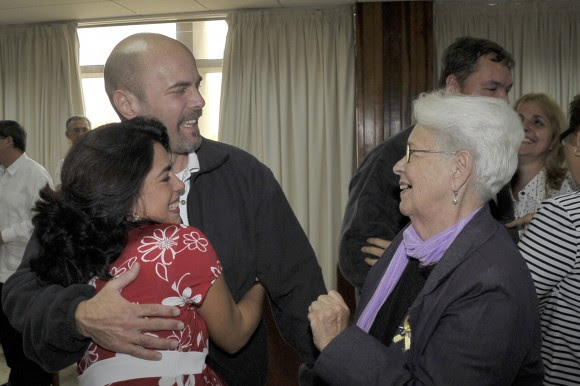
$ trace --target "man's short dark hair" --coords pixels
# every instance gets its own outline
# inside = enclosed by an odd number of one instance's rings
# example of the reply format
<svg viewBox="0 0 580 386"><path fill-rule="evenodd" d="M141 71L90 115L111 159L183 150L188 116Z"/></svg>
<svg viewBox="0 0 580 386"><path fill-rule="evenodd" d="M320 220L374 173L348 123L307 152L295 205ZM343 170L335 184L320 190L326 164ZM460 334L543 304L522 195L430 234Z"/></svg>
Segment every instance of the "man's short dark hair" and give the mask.
<svg viewBox="0 0 580 386"><path fill-rule="evenodd" d="M511 70L515 66L515 62L511 54L495 42L486 39L469 37L459 37L445 51L442 58L442 68L439 80L438 87L443 89L446 85L446 80L449 75L455 75L461 87L469 75L477 71L478 67L478 59L482 56L493 54L490 60L503 64Z"/></svg>
<svg viewBox="0 0 580 386"><path fill-rule="evenodd" d="M18 122L10 120L0 120L0 138L4 138L11 137L15 148L19 149L23 152L25 152L26 146L26 139L27 135L24 129Z"/></svg>

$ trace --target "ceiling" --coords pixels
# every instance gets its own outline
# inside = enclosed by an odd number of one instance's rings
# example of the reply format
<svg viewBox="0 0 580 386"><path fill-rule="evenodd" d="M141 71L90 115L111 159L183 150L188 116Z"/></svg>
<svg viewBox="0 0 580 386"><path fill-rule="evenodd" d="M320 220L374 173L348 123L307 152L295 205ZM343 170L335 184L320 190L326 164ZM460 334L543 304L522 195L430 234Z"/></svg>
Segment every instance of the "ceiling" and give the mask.
<svg viewBox="0 0 580 386"><path fill-rule="evenodd" d="M175 14L181 14L180 18L215 14L230 10L258 8L280 8L300 6L328 6L354 3L354 0L0 0L0 26L7 25L63 21L96 22L106 19L125 20L151 19L153 17L171 20L175 20Z"/></svg>

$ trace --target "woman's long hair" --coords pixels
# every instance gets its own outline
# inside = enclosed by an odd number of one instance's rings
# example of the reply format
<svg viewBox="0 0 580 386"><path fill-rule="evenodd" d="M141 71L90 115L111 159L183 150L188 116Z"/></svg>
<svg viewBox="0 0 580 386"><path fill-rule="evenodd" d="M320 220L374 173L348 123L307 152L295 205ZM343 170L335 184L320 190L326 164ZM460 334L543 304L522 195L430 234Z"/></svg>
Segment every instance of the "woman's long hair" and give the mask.
<svg viewBox="0 0 580 386"><path fill-rule="evenodd" d="M564 113L556 101L549 96L543 93L529 93L520 97L514 104L514 110L517 110L520 105L527 102L534 102L538 104L550 122L552 130L549 151L544 164L546 171L546 184L545 189L551 188L554 189L560 189L566 174L567 170L564 165L564 151L559 138L561 132L566 129L566 122ZM517 178L517 171L514 177Z"/></svg>
<svg viewBox="0 0 580 386"><path fill-rule="evenodd" d="M133 208L139 197L145 179L152 167L154 158L154 143L158 142L168 150L169 144L165 127L159 122L143 118L136 118L125 122L106 124L87 133L78 144L72 147L64 161L61 174L61 188L55 191L48 187L40 191L40 199L33 209L36 213L32 220L41 248L40 256L31 262L31 267L44 282L66 286L78 283L86 283L95 276L105 280L110 279L107 267L120 256L125 245L128 230L145 223L130 221Z"/></svg>

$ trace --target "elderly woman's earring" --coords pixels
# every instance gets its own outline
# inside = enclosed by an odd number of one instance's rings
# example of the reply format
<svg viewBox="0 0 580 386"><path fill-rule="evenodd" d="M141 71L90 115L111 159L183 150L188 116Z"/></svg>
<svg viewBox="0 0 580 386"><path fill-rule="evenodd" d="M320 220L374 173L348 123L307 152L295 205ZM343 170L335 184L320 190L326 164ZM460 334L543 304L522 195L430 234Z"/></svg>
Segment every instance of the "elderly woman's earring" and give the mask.
<svg viewBox="0 0 580 386"><path fill-rule="evenodd" d="M129 222L136 222L140 220L140 218L138 214L134 211L126 217Z"/></svg>
<svg viewBox="0 0 580 386"><path fill-rule="evenodd" d="M459 203L458 195L458 191L453 191L454 193L454 197L452 201L453 205L458 205Z"/></svg>
<svg viewBox="0 0 580 386"><path fill-rule="evenodd" d="M580 155L580 148L576 148L574 151L574 156L579 157Z"/></svg>

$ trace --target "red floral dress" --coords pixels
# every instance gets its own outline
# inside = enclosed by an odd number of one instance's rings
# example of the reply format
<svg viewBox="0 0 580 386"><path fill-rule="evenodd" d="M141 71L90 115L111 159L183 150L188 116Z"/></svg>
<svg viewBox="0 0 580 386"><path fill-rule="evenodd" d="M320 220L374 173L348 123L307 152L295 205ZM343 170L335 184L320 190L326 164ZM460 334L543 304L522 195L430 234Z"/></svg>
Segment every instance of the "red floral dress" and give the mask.
<svg viewBox="0 0 580 386"><path fill-rule="evenodd" d="M181 312L178 319L184 322L185 327L184 331L152 331L150 335L177 340L179 344L175 351L182 352L195 351L208 354L208 334L205 322L198 313L196 307L202 304L209 289L217 277L221 276L222 269L212 245L201 231L189 226L172 224L156 224L141 227L130 232L128 243L123 253L110 267L110 273L115 277L125 272L137 261L141 265L140 272L136 280L125 287L122 293L124 298L131 302L145 304L159 303L179 307ZM121 385L161 385L165 386L178 385L224 385L223 381L203 362L203 370L197 374L177 374L120 381L108 384ZM92 342L78 365L78 373L82 374L99 361L107 360L114 363L118 360L129 358L134 364L136 359L109 351ZM92 378L100 381L113 370L105 369ZM106 281L96 280L95 284L98 291L105 285ZM137 360L150 369L154 362ZM83 385L83 376L79 374L79 380ZM170 352L170 356L182 354ZM173 368L171 364L163 368ZM93 384L87 380L86 384Z"/></svg>

